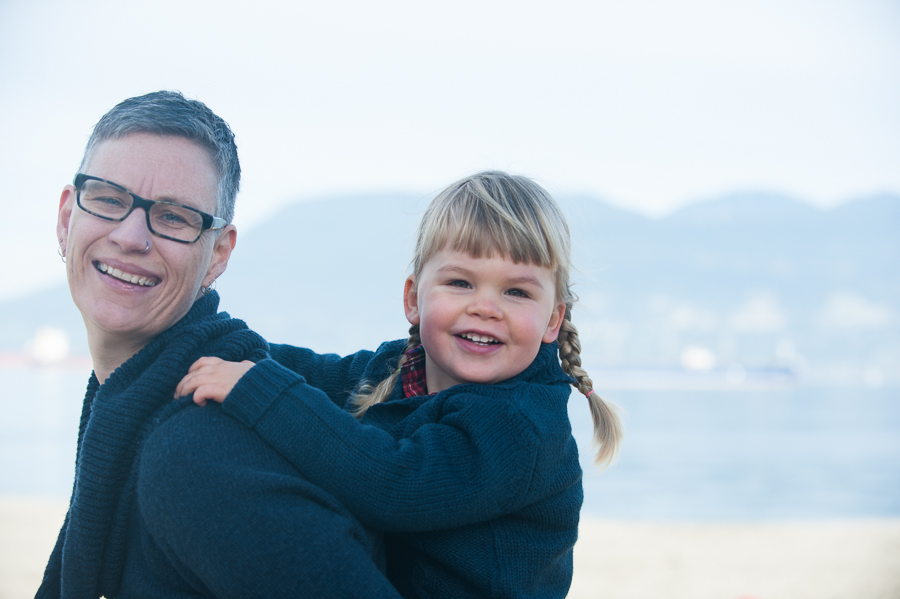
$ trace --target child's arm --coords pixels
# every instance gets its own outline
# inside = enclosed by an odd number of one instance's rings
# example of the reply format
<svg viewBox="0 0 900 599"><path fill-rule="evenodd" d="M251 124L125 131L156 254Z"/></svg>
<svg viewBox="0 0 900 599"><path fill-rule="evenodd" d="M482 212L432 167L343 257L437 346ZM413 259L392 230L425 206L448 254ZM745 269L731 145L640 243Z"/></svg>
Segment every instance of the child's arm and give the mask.
<svg viewBox="0 0 900 599"><path fill-rule="evenodd" d="M372 352L362 351L342 358L335 354L318 354L308 349L287 345L271 344L270 351L272 358L290 370L304 378L307 384L323 390L336 405L343 408L349 396L363 376L365 367L371 360ZM203 407L209 399L221 404L237 382L255 363L248 361L238 363L225 361L212 357L202 357L196 361L176 388L175 397L183 397L193 393L193 401Z"/></svg>
<svg viewBox="0 0 900 599"><path fill-rule="evenodd" d="M263 360L239 380L223 405L223 411L255 431L298 469L303 477L334 495L363 523L383 531L421 531L451 528L486 520L517 510L548 494L546 486L533 484L532 473L549 469L545 461L552 459L561 479L576 480L580 477L576 450L569 431L565 409L568 387L557 400L561 434L544 435L510 402L464 394L452 395L432 410L421 424L409 425L410 431L396 432L399 438L377 427L362 424L350 414L337 408L322 392L306 384L302 378L271 360Z"/></svg>
<svg viewBox="0 0 900 599"><path fill-rule="evenodd" d="M353 392L364 375L366 366L372 361L373 352L364 350L344 357L333 354L319 354L309 349L280 344L270 344L270 355L278 363L303 377L310 386L323 390L336 405L343 408L349 396Z"/></svg>

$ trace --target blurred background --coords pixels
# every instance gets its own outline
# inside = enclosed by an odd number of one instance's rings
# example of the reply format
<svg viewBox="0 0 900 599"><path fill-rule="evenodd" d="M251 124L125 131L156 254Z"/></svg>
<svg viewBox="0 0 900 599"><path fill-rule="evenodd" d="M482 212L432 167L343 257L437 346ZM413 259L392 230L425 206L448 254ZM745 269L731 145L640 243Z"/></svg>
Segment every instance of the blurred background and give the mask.
<svg viewBox="0 0 900 599"><path fill-rule="evenodd" d="M400 297L416 224L429 199L446 184L480 169L501 169L531 176L557 197L569 217L576 250L576 324L582 332L585 364L601 393L624 408L627 435L619 464L602 474L590 468L589 419L583 396L573 396L570 411L586 469L586 514L633 520L760 520L898 517L900 513L900 46L900 3L893 0L709 2L405 2L78 2L0 0L0 210L0 494L66 499L71 489L77 421L90 364L80 317L69 299L54 232L59 192L72 179L91 129L102 114L125 97L171 88L203 101L233 126L244 172L237 209L238 247L218 287L224 308L272 340L342 354L405 335Z"/></svg>

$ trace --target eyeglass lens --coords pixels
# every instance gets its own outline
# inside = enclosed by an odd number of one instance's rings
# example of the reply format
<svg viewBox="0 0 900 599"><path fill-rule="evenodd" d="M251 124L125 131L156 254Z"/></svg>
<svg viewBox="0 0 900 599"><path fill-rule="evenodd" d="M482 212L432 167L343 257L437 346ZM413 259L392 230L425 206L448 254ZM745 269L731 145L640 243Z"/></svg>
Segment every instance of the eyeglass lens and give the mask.
<svg viewBox="0 0 900 599"><path fill-rule="evenodd" d="M200 214L186 207L166 202L156 202L149 208L148 221L150 230L156 234L187 242L193 242L202 231L202 218ZM99 181L89 180L84 182L79 197L80 204L88 212L100 217L112 220L122 220L131 211L134 200L130 193Z"/></svg>

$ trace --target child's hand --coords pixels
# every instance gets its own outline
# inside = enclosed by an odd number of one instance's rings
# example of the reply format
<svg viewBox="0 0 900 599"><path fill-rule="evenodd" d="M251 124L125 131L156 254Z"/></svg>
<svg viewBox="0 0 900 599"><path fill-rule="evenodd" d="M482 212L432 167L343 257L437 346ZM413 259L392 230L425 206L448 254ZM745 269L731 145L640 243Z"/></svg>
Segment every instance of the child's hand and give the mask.
<svg viewBox="0 0 900 599"><path fill-rule="evenodd" d="M179 383L175 391L175 397L183 397L193 393L193 401L200 406L205 406L208 399L222 403L241 377L256 364L246 360L239 363L226 361L213 357L203 357L194 362L187 374Z"/></svg>

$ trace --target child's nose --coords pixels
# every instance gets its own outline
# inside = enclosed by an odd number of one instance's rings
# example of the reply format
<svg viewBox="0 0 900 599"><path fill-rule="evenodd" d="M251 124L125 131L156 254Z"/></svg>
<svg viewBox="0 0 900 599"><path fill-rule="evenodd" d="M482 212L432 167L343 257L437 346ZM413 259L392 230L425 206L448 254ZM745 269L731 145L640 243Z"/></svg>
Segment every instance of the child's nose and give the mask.
<svg viewBox="0 0 900 599"><path fill-rule="evenodd" d="M126 219L116 224L116 226L110 234L109 239L121 247L124 251L129 252L135 251L142 252L146 250L151 240L151 233L147 225L145 210L139 209L135 209Z"/></svg>
<svg viewBox="0 0 900 599"><path fill-rule="evenodd" d="M483 292L476 292L473 296L468 308L468 314L486 319L494 319L502 317L502 311L497 300L492 294Z"/></svg>

